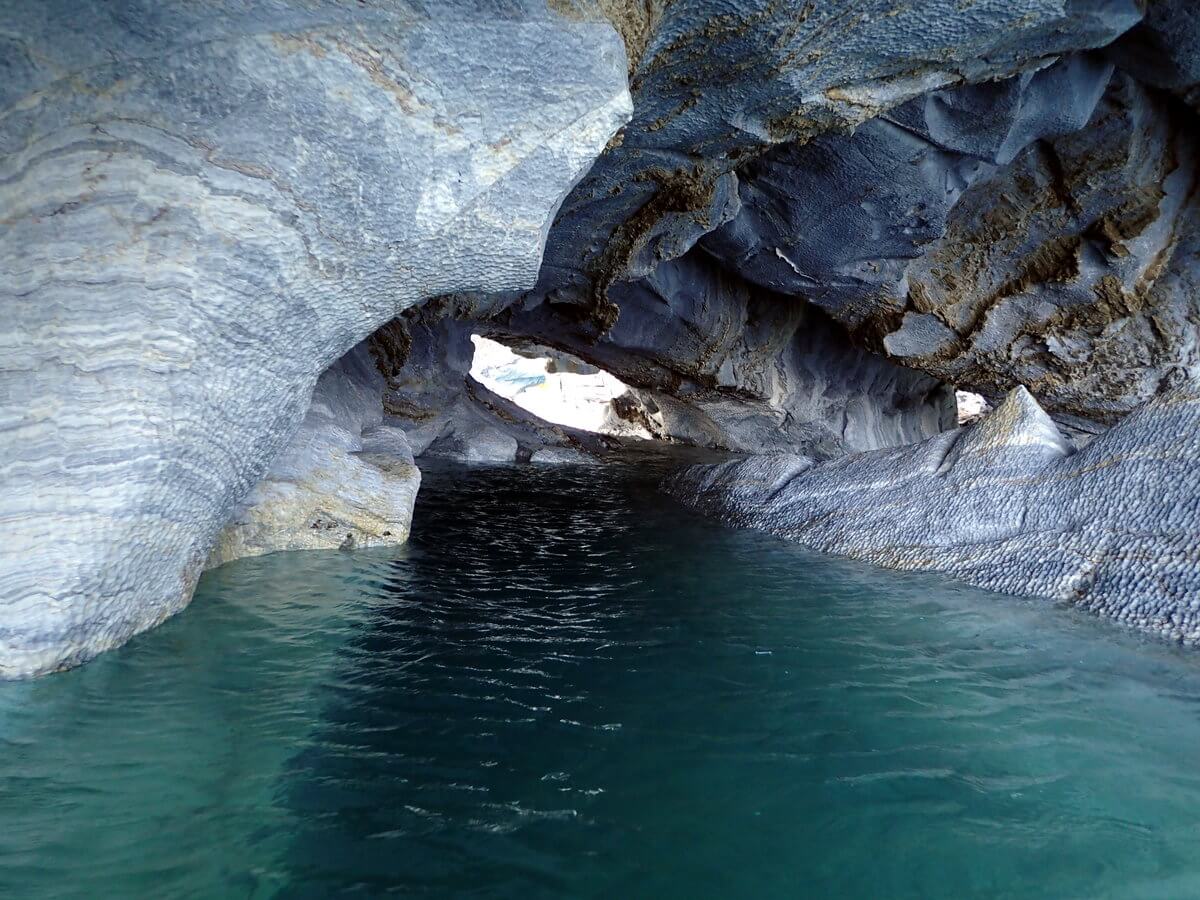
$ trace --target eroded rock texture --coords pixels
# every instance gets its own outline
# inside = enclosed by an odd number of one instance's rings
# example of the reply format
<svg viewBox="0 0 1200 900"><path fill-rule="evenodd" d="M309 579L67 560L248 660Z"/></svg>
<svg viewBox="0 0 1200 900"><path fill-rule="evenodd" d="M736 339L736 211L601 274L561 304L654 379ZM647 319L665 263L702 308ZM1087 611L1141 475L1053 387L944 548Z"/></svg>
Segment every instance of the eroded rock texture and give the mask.
<svg viewBox="0 0 1200 900"><path fill-rule="evenodd" d="M589 325L562 314L547 303L526 311L510 310L494 324L495 329L516 335L533 333L608 370L635 387L641 408L633 414L662 439L750 453L789 448L827 456L920 440L954 423L953 391L926 375L905 369L852 345L845 332L817 308L749 284L699 251L660 264L643 278L610 287L610 296L619 298L621 314L601 341L588 338Z"/></svg>
<svg viewBox="0 0 1200 900"><path fill-rule="evenodd" d="M474 463L494 463L536 461L585 461L600 456L619 444L613 439L543 421L488 388L470 376L474 350L471 338L475 324L441 302L409 313L375 334L370 344L380 367L387 377L382 395L386 423L403 431L415 455Z"/></svg>
<svg viewBox="0 0 1200 900"><path fill-rule="evenodd" d="M3 453L0 460L0 672L11 675L46 671L78 662L181 609L232 507L255 485L303 418L317 376L357 342L418 299L457 290L513 291L535 281L545 235L558 204L629 113L623 49L609 26L549 17L545 11L467 3L357 5L321 2L223 4L220 10L185 2L14 2L0 5L4 25L0 127L0 386Z"/></svg>
<svg viewBox="0 0 1200 900"><path fill-rule="evenodd" d="M320 377L303 422L260 482L234 510L207 562L209 568L238 558L283 550L318 549L346 549L404 543L409 534L420 475L404 430L384 423L383 404L384 378L364 341Z"/></svg>
<svg viewBox="0 0 1200 900"><path fill-rule="evenodd" d="M1197 33L1187 0L854 0L486 0L229 3L0 0L0 304L0 523L0 674L36 673L76 663L181 609L232 513L213 561L276 548L378 540L404 520L407 475L390 480L371 435L404 467L411 451L480 461L603 452L602 443L530 419L468 379L470 332L553 347L609 370L636 389L625 412L666 440L741 451L799 454L849 485L884 458L897 463L871 484L886 494L927 451L954 422L954 387L976 390L995 402L1023 384L1077 444L1102 436L1070 460L1128 440L1171 441L1187 403L1164 400L1197 377ZM1117 513L1064 529L1081 555L1111 546ZM1141 468L1118 482L1128 521L1157 506ZM1034 544L1007 537L1013 572L1040 572ZM1148 564L1128 555L1111 582L1133 590ZM1006 470L1041 479L1051 462L1004 455ZM1052 577L1014 582L1011 589L1061 595L1061 565ZM932 515L933 484L912 495L910 515ZM318 538L311 523L326 514L339 524ZM377 330L368 349L337 360ZM1094 489L1119 469L1101 465Z"/></svg>
<svg viewBox="0 0 1200 900"><path fill-rule="evenodd" d="M1159 396L1077 453L1025 388L1017 388L978 424L945 433L912 446L861 454L823 463L802 456L774 455L685 470L668 481L667 491L686 502L738 524L768 530L818 550L864 559L890 568L945 572L982 588L1060 600L1183 644L1200 643L1200 389L1193 383Z"/></svg>
<svg viewBox="0 0 1200 900"><path fill-rule="evenodd" d="M642 391L645 411L664 420L661 436L745 451L793 448L829 456L921 439L950 423L949 392L937 381L880 360L882 334L861 334L862 319L891 312L879 293L875 261L912 257L943 230L969 170L983 171L1041 138L1083 127L1112 72L1109 63L1060 54L1105 45L1137 23L1142 13L1134 2L921 3L742 3L595 3L614 20L630 48L634 117L566 202L552 229L538 287L514 300L491 298L494 319L517 334L536 334L604 367ZM962 135L962 154L922 137L922 125L892 124L879 118L909 102L939 107L938 133ZM845 285L868 309L850 317L822 295ZM935 208L925 231L896 238L908 228L926 194ZM806 306L815 301L856 334L851 338ZM965 92L955 105L935 93L952 87ZM797 242L820 261L806 272ZM583 14L594 4L559 3Z"/></svg>
<svg viewBox="0 0 1200 900"><path fill-rule="evenodd" d="M1037 13L1010 8L1031 30L1009 44L1002 26L977 33L994 44L976 57L987 63L954 63L954 50L926 51L908 73L830 85L854 64L813 41L791 75L804 86L795 116L779 118L756 145L741 113L732 132L705 134L699 93L637 133L641 107L671 72L675 85L705 83L703 54L672 56L693 43L687 30L674 42L650 42L634 80L636 113L620 151L606 155L567 203L551 238L546 266L529 317L586 308L577 332L591 328L597 350L625 342L656 362L687 341L621 339L682 305L679 298L740 280L782 308L802 297L844 328L816 342L833 358L821 365L809 346L802 354L815 374L852 371L851 352L883 371L883 359L983 394L994 402L1017 390L972 439L954 431L909 448L854 455L920 438L920 393L899 377L892 397L866 388L868 418L896 408L909 417L901 430L867 429L875 442L837 440L838 408L853 409L857 390L825 393L831 403L804 424L836 437L821 443L793 430L769 427L759 448L791 451L684 478L674 489L705 507L827 550L894 566L944 571L995 589L1066 599L1177 640L1195 641L1196 467L1189 399L1198 373L1196 82L1196 29L1187 3L1149 3L1144 21L1108 48L1142 13L1130 4L1083 4L1057 8L1057 26L1041 32ZM637 168L634 206L606 243L586 244L581 226L571 244L581 264L554 241L596 210L630 201L620 166ZM651 160L666 131L703 133L688 155L656 176ZM934 43L969 15L1013 23L998 6L965 4L922 32ZM861 59L872 72L887 68L887 51L916 39L902 30ZM686 289L661 290L665 273L682 264L715 269L719 274L681 279ZM961 437L964 460L932 475L928 462ZM973 456L967 450L991 431L1010 432L996 440L1005 450ZM726 368L725 398L743 415L755 402L735 388ZM663 391L674 405L693 393L685 363L683 388ZM734 15L718 40L745 38ZM1003 424L1015 408L1037 426ZM707 356L688 348L678 355L693 364ZM725 99L728 109L745 110L744 95ZM852 33L864 25L852 14L841 21ZM893 35L885 16L868 27ZM894 12L921 17L938 5ZM753 436L755 428L739 422L731 432ZM1060 433L1022 385L1070 436Z"/></svg>
<svg viewBox="0 0 1200 900"><path fill-rule="evenodd" d="M996 399L1018 383L1028 385L1055 416L1080 427L1107 425L1157 393L1164 379L1177 369L1197 370L1195 293L1196 165L1193 116L1099 60L1076 56L1035 73L996 84L933 93L865 124L851 137L832 136L773 152L751 166L743 182L745 213L710 238L713 250L728 256L749 279L779 291L803 293L862 338L895 359Z"/></svg>

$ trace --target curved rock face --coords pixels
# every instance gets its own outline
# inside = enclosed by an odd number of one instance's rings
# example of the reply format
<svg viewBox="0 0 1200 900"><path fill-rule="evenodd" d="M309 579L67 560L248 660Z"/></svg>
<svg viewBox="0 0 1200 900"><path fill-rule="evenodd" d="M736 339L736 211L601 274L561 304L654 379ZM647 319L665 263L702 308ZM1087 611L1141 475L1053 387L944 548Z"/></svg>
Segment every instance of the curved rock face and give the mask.
<svg viewBox="0 0 1200 900"><path fill-rule="evenodd" d="M0 673L38 673L78 662L163 619L186 603L219 529L300 423L317 376L355 343L418 299L455 290L513 290L533 283L551 218L563 197L629 113L623 50L610 27L526 13L508 17L474 3L438 4L434 18L402 3L378 9L297 0L294 4L226 4L219 15L187 3L5 3L4 109L0 125L0 302L6 314L0 346L3 446L0 468Z"/></svg>
<svg viewBox="0 0 1200 900"><path fill-rule="evenodd" d="M1200 386L1190 384L1161 395L1077 453L1025 388L1014 389L1000 406L975 425L946 433L912 446L857 455L821 464L803 456L775 455L686 470L669 480L666 490L682 500L735 523L768 530L818 550L859 558L892 568L944 572L985 589L1057 599L1183 644L1200 645L1200 568L1196 545L1200 526Z"/></svg>
<svg viewBox="0 0 1200 900"><path fill-rule="evenodd" d="M909 5L886 2L781 4L767 0L649 3L649 36L632 58L633 119L564 205L549 241L541 278L531 298L584 306L599 335L607 331L621 310L608 289L616 283L646 274L658 261L681 256L704 235L735 218L741 210L740 171L773 147L800 146L824 132L846 132L917 96L948 86L984 82L1048 66L1060 53L1105 45L1140 20L1141 12L1132 0L985 2L966 4L944 0ZM866 170L858 180L871 181L876 173Z"/></svg>
<svg viewBox="0 0 1200 900"><path fill-rule="evenodd" d="M1063 421L1083 428L1109 425L1158 392L1162 381L1178 368L1197 372L1195 251L1197 166L1194 117L1099 60L1078 56L1003 83L932 93L866 124L850 137L831 136L771 153L744 172L742 214L709 239L709 246L757 283L790 293L801 292L888 356L995 399L1017 384L1025 384Z"/></svg>
<svg viewBox="0 0 1200 900"><path fill-rule="evenodd" d="M319 549L348 549L404 543L409 534L420 476L404 431L383 422L384 379L364 341L320 377L302 424L260 482L235 509L207 560L209 568L240 558L282 550Z"/></svg>
<svg viewBox="0 0 1200 900"><path fill-rule="evenodd" d="M483 460L604 449L521 414L468 379L470 331L554 347L608 370L636 389L626 411L671 441L812 459L812 477L854 486L874 471L885 494L948 439L956 385L997 400L1022 384L1077 442L1101 433L1094 446L1058 461L1004 451L962 487L1018 474L1053 482L1070 461L1136 440L1142 455L1181 425L1188 403L1163 399L1198 376L1196 30L1187 0L957 0L782 3L777 0L421 0L224 2L218 11L184 0L0 2L0 300L7 315L0 332L0 675L37 673L76 663L181 609L231 513L214 562L244 553L395 538L412 495L406 450ZM1149 476L1185 477L1179 455L1167 470L1104 465L1082 479L1096 500L1110 477L1129 510L1156 509ZM1036 543L1005 534L1013 589L1062 596L1068 564L1036 562ZM1109 546L1121 515L1072 528L1050 519L1080 555ZM1139 591L1146 563L1124 555L1105 578ZM948 476L911 494L909 516L926 516ZM1058 489L1030 489L1027 505L1068 503ZM986 582L950 548L944 569ZM1183 609L1155 593L1156 622ZM847 536L844 553L872 541Z"/></svg>
<svg viewBox="0 0 1200 900"><path fill-rule="evenodd" d="M491 390L470 375L475 351L471 338L475 324L437 303L413 310L375 334L370 344L387 381L382 396L386 424L403 430L415 454L470 463L497 463L555 459L580 461L604 454L618 442L609 438L544 421Z"/></svg>
<svg viewBox="0 0 1200 900"><path fill-rule="evenodd" d="M598 5L612 16L630 48L634 117L565 203L550 236L538 287L517 298L490 298L492 320L517 336L535 335L602 366L637 388L648 413L664 422L661 436L750 452L790 448L825 456L919 440L952 423L951 392L937 381L880 360L882 334L858 334L865 319L894 314L879 293L885 277L903 280L902 262L946 229L945 218L972 174L996 168L1034 141L1085 126L1112 72L1110 63L1077 57L1060 62L1060 54L1105 45L1139 21L1142 13L1134 2L780 4L759 0ZM937 135L962 144L960 153L923 134L910 108L929 102ZM814 301L858 335L854 341L806 306ZM896 353L903 363L949 380L960 375ZM830 299L842 289L859 300L857 318ZM912 229L925 199L932 206L923 232Z"/></svg>
<svg viewBox="0 0 1200 900"><path fill-rule="evenodd" d="M917 36L888 17L865 21L827 5L783 34L734 12L707 46L684 22L689 13L667 8L634 76L635 116L620 147L605 156L567 202L551 237L539 287L508 320L516 329L548 332L589 357L677 409L677 432L741 449L791 452L684 477L674 490L704 507L824 549L899 567L936 569L1000 590L1066 599L1180 641L1198 637L1188 592L1195 589L1195 496L1190 390L1198 373L1197 186L1194 18L1183 4L1162 0L1124 39L1095 53L1139 21L1140 9L1118 3L1004 11L990 4L941 9ZM813 384L841 384L822 409L800 401L799 411L756 429L757 377L719 339L726 321L744 344L754 329L735 310L707 320L685 300L740 281L770 298L775 317L801 299L822 309L850 335L831 330L801 352ZM924 404L919 384L892 376L892 396L847 375L859 368L884 373L887 363L864 350L998 400L1018 389L973 437L939 435L915 447L855 455L936 434L937 416L913 416ZM996 17L977 39L990 41L986 75L945 44L900 74L886 72L892 51L952 35L964 16ZM890 408L905 411L903 428L864 428L870 440L837 440L837 427L860 396L872 423ZM744 43L744 63L723 73L732 96L709 90L714 43ZM830 59L822 41L840 28L881 41L862 57ZM781 68L789 85L803 84L794 114L765 118ZM719 386L730 411L721 426L694 399ZM927 465L961 437L963 459L933 475ZM1078 453L1021 385L1081 444L1119 422L1119 427ZM794 37L809 53L784 53L779 67L756 68ZM619 222L606 241L593 240L595 220ZM757 72L766 84L742 88L742 72ZM1002 448L972 456L975 442ZM1039 13L1058 23L1041 31ZM719 433L751 440L722 443Z"/></svg>
<svg viewBox="0 0 1200 900"><path fill-rule="evenodd" d="M1200 21L1190 0L1148 0L1144 18L1107 50L1107 55L1144 84L1170 91L1195 109L1200 110Z"/></svg>
<svg viewBox="0 0 1200 900"><path fill-rule="evenodd" d="M814 307L752 285L724 269L707 254L697 251L660 263L645 277L610 287L610 296L619 299L620 317L598 341L590 337L591 326L547 302L526 311L513 310L493 321L496 328L515 335L534 334L611 372L633 387L659 438L742 452L763 452L788 448L824 457L911 442L931 435L954 424L953 391L932 377L900 367L851 344L843 329Z"/></svg>

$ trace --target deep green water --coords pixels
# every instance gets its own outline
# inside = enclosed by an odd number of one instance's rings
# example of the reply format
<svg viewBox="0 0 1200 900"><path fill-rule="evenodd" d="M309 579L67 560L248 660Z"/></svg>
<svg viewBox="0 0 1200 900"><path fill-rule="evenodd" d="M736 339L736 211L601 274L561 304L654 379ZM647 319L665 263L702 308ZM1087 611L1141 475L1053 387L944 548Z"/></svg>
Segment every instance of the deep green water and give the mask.
<svg viewBox="0 0 1200 900"><path fill-rule="evenodd" d="M411 545L398 551L275 555L210 572L186 613L82 669L34 682L0 684L0 897L354 897L358 896L684 898L1200 897L1200 657L1143 641L1077 613L817 557L765 535L728 530L697 518L654 492L651 471L523 469L447 470L426 475Z"/></svg>

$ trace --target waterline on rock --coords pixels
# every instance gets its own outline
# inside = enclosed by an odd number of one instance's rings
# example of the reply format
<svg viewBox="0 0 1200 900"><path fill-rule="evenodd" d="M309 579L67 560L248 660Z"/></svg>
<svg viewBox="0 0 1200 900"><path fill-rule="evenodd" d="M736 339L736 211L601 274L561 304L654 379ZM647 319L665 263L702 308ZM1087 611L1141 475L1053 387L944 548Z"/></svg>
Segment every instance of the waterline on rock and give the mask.
<svg viewBox="0 0 1200 900"><path fill-rule="evenodd" d="M38 682L0 684L0 894L35 898L83 893L98 884L117 896L328 896L347 892L498 896L760 897L1187 896L1200 889L1194 812L1200 789L1192 748L1200 744L1200 664L1191 656L1121 632L1081 613L820 557L761 533L720 528L654 492L658 472L614 467L428 468L408 546L349 553L279 554L236 562L206 575L195 602L184 614L84 668Z"/></svg>

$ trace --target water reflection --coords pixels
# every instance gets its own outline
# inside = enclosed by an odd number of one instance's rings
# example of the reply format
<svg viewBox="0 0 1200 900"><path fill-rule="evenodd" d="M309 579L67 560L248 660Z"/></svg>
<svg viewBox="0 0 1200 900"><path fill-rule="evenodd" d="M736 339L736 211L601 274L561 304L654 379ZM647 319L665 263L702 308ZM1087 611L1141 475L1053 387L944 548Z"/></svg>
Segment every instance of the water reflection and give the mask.
<svg viewBox="0 0 1200 900"><path fill-rule="evenodd" d="M1197 837L1200 666L1195 655L1150 643L1078 613L813 556L767 536L706 523L653 492L653 471L527 468L429 471L408 549L353 553L281 554L210 572L187 613L80 670L35 682L0 685L0 892L5 896L375 896L389 891L436 896L1097 897L1194 896L1200 889Z"/></svg>

